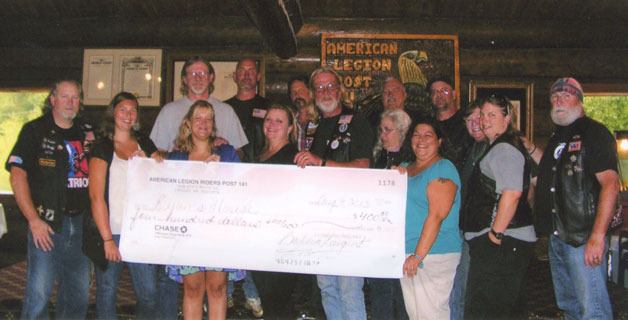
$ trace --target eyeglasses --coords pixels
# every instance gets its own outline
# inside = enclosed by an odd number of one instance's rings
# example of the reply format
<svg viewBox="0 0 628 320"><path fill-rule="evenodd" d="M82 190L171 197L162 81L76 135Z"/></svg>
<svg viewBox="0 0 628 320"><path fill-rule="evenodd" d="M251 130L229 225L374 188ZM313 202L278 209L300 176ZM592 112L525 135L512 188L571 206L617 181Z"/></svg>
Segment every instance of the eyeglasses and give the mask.
<svg viewBox="0 0 628 320"><path fill-rule="evenodd" d="M451 92L451 90L446 88L440 88L442 89L432 90L430 91L432 95L441 94L445 95L449 95Z"/></svg>
<svg viewBox="0 0 628 320"><path fill-rule="evenodd" d="M379 129L382 134L386 134L386 135L391 133L392 132L396 130L397 129L393 128L380 127Z"/></svg>
<svg viewBox="0 0 628 320"><path fill-rule="evenodd" d="M205 78L209 75L209 72L203 71L193 71L195 72L191 72L190 74L192 77Z"/></svg>
<svg viewBox="0 0 628 320"><path fill-rule="evenodd" d="M314 88L317 94L318 93L322 93L326 90L329 92L335 92L339 87L339 85L335 83L331 82L327 84L324 84L316 85Z"/></svg>

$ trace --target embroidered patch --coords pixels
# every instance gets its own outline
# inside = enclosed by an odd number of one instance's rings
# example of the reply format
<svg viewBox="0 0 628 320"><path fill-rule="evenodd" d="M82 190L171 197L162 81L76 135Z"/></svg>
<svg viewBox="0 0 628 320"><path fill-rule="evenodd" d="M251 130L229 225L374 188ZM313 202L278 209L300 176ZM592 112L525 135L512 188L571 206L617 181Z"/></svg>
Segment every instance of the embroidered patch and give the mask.
<svg viewBox="0 0 628 320"><path fill-rule="evenodd" d="M56 161L53 159L40 158L38 161L40 166L45 167L56 167Z"/></svg>
<svg viewBox="0 0 628 320"><path fill-rule="evenodd" d="M14 163L15 164L23 164L23 161L21 157L13 155L11 155L8 160L9 165L10 164Z"/></svg>
<svg viewBox="0 0 628 320"><path fill-rule="evenodd" d="M267 110L256 108L254 108L252 112L252 116L256 118L264 118L267 112Z"/></svg>
<svg viewBox="0 0 628 320"><path fill-rule="evenodd" d="M347 124L351 122L353 115L341 115L338 121L339 124Z"/></svg>
<svg viewBox="0 0 628 320"><path fill-rule="evenodd" d="M568 152L579 151L581 148L581 141L574 141L569 143Z"/></svg>

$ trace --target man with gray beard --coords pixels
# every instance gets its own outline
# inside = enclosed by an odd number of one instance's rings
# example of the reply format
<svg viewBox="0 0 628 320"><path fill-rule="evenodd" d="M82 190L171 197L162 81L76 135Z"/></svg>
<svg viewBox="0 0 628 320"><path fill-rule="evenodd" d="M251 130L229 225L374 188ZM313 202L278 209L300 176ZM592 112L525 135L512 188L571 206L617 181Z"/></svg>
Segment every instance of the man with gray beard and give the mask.
<svg viewBox="0 0 628 320"><path fill-rule="evenodd" d="M26 285L21 314L21 319L35 319L48 318L48 303L56 281L58 285L55 312L56 319L84 319L87 313L91 263L82 251L84 214L91 214L88 193L88 153L94 134L91 126L78 117L81 104L82 92L80 84L73 80L61 80L54 84L45 103L44 115L25 124L4 166L10 173L10 181L16 202L29 227L26 243L27 249L27 266Z"/></svg>
<svg viewBox="0 0 628 320"><path fill-rule="evenodd" d="M372 133L369 125L362 115L342 105L341 101L343 88L338 74L331 69L323 67L314 71L310 78L310 85L315 97L315 102L321 113L321 118L315 134L311 151L301 151L295 157L294 162L301 167L308 166L318 166L368 168L371 153ZM364 277L317 275L323 305L327 318L331 320L342 319L348 320L361 319L366 319L366 314L363 291Z"/></svg>
<svg viewBox="0 0 628 320"><path fill-rule="evenodd" d="M551 117L556 126L540 163L535 205L535 214L542 220L537 223L537 231L549 234L549 257L555 294L558 307L565 311L565 317L571 319L613 319L612 311L606 285L608 238L609 225L613 215L619 190L616 145L611 133L601 124L587 117L583 108L583 91L581 85L574 78L560 78L551 86Z"/></svg>

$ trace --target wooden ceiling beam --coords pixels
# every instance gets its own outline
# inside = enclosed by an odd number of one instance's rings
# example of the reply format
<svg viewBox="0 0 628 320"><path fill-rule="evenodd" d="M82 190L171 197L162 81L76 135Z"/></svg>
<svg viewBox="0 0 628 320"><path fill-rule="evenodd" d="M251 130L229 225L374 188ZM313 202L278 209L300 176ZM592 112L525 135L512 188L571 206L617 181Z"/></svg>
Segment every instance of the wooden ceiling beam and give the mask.
<svg viewBox="0 0 628 320"><path fill-rule="evenodd" d="M301 27L302 22L300 6L298 0L241 0L240 2L246 11L253 24L257 27L265 41L275 54L284 59L294 56L297 52L297 45L296 34Z"/></svg>

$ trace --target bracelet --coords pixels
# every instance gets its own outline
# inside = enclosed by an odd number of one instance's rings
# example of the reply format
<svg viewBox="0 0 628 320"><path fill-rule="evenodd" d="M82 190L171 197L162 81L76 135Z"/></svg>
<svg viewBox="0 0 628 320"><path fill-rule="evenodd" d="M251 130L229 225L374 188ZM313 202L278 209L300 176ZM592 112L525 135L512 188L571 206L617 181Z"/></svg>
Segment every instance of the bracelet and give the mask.
<svg viewBox="0 0 628 320"><path fill-rule="evenodd" d="M327 159L323 159L321 165L321 166L325 167L323 166L326 166L326 163Z"/></svg>
<svg viewBox="0 0 628 320"><path fill-rule="evenodd" d="M422 261L424 257L425 256L421 256L416 254L411 254L410 257L414 257L416 259L420 262L422 262Z"/></svg>
<svg viewBox="0 0 628 320"><path fill-rule="evenodd" d="M113 239L112 238L108 238L110 239L103 240L103 244L104 242L113 241Z"/></svg>
<svg viewBox="0 0 628 320"><path fill-rule="evenodd" d="M536 151L537 147L535 144L534 147L532 151L529 151L530 156L531 155Z"/></svg>

